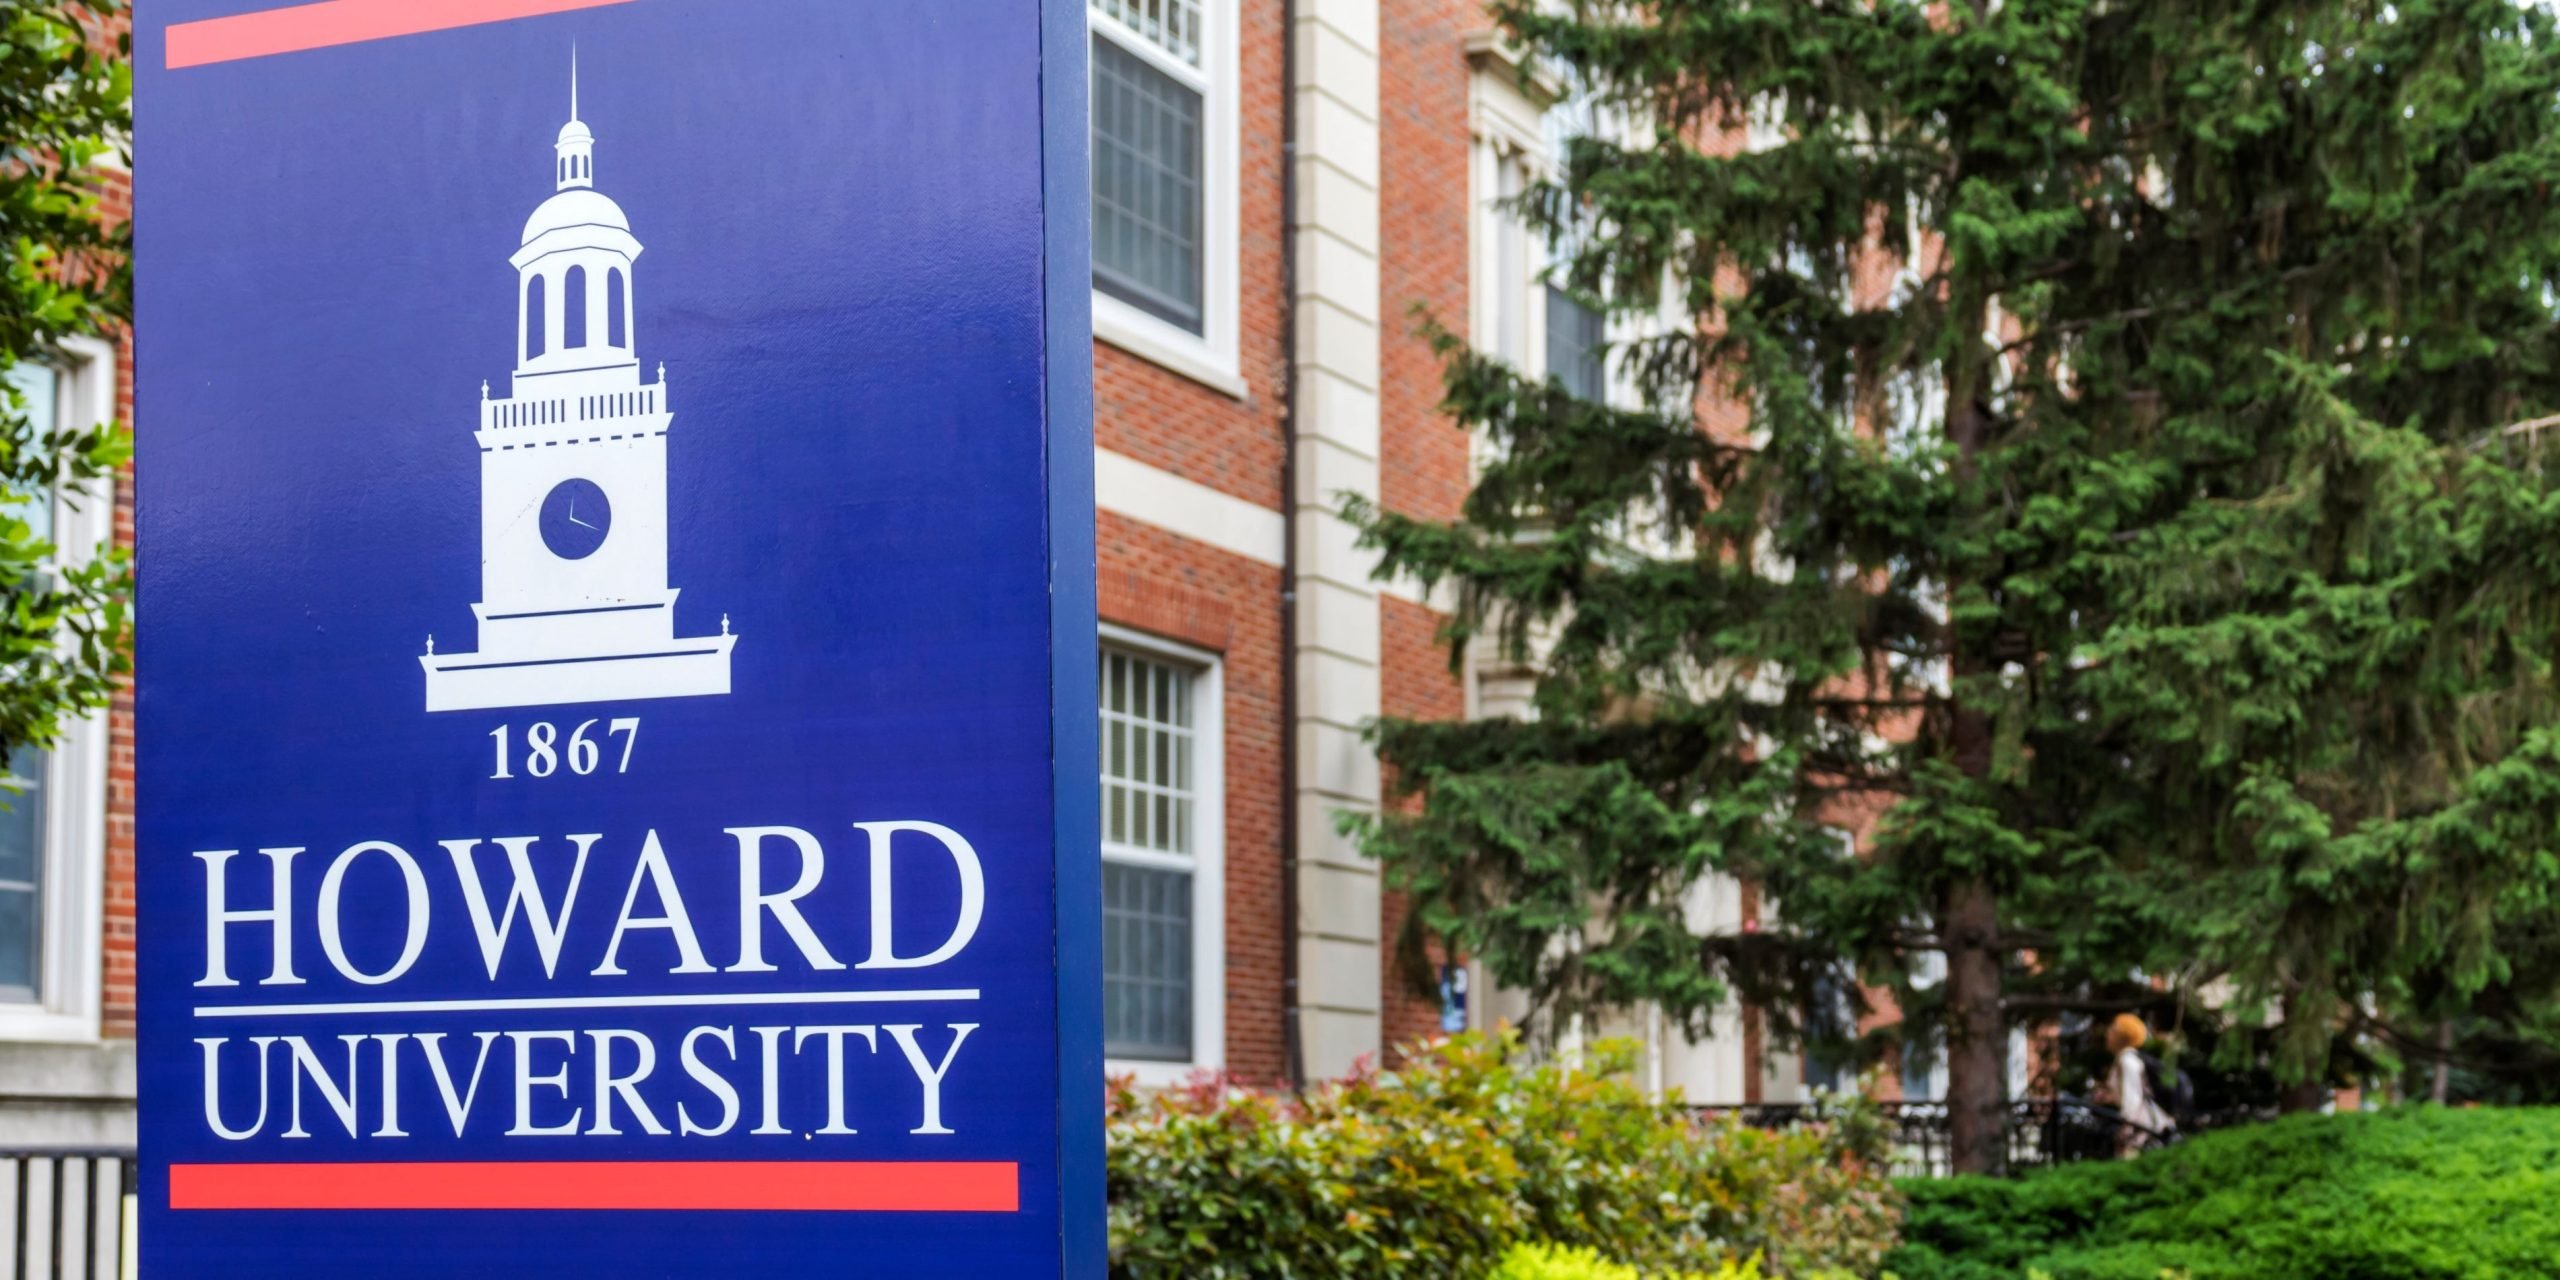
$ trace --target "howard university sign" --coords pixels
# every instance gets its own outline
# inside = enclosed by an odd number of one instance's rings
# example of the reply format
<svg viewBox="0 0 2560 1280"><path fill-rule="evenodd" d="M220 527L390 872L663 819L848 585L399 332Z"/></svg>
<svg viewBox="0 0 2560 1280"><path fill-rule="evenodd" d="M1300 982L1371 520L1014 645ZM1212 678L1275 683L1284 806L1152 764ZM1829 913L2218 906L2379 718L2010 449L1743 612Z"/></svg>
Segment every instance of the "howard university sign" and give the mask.
<svg viewBox="0 0 2560 1280"><path fill-rule="evenodd" d="M157 1L138 16L141 348L139 828L143 1267L156 1278L539 1275L551 1280L817 1273L911 1277L1101 1276L1099 938L1083 6L1075 0L481 0Z"/></svg>

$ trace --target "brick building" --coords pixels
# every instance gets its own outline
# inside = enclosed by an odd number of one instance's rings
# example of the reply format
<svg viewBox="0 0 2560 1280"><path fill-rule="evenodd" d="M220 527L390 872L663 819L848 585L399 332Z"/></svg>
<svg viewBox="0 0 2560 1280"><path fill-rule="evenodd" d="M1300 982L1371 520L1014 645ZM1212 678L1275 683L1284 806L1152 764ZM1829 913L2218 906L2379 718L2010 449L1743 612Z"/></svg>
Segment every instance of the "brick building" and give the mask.
<svg viewBox="0 0 2560 1280"><path fill-rule="evenodd" d="M1595 398L1625 396L1596 355L1601 319L1544 283L1545 247L1493 206L1554 164L1564 136L1596 122L1497 41L1477 0L1093 0L1098 492L1105 655L1105 834L1110 1042L1115 1067L1158 1080L1213 1066L1247 1079L1334 1075L1443 1025L1430 974L1399 973L1391 958L1400 907L1335 821L1381 804L1380 770L1359 729L1376 717L1516 714L1527 689L1521 674L1480 653L1454 673L1436 636L1448 606L1405 583L1380 583L1335 510L1346 493L1427 518L1454 516L1470 482L1473 443L1440 412L1440 366L1416 328L1423 316ZM1737 1009L1708 1041L1692 1045L1640 1013L1607 1030L1645 1039L1650 1079L1713 1100L1797 1098L1809 1073L1792 1057L1746 1054L1746 1020ZM1141 734L1174 738L1170 826L1119 825L1167 781L1120 751ZM1701 894L1700 908L1738 924L1746 897L1730 883ZM1468 1012L1478 1026L1522 1011L1492 992ZM1144 712L1119 700L1139 672L1159 691Z"/></svg>
<svg viewBox="0 0 2560 1280"><path fill-rule="evenodd" d="M1494 40L1478 0L1088 0L1092 46L1098 531L1103 632L1107 1039L1114 1069L1161 1082L1213 1067L1253 1081L1333 1075L1442 1025L1441 1003L1389 960L1399 907L1335 820L1381 803L1380 767L1359 736L1371 717L1505 715L1522 705L1522 676L1480 654L1455 674L1435 636L1446 606L1403 583L1379 583L1334 508L1345 493L1430 517L1454 514L1470 480L1471 441L1439 412L1439 365L1414 329L1421 314L1592 396L1621 395L1594 354L1599 319L1543 283L1544 247L1491 206L1551 163L1562 133L1591 123ZM35 798L0 822L0 1146L132 1141L134 778L129 698L44 752L11 762ZM1640 1013L1609 1029L1645 1039L1648 1078L1706 1101L1787 1100L1825 1074L1760 1046L1738 1009L1695 1045ZM68 424L131 412L129 358L103 344L21 377L34 403ZM56 504L65 545L131 539L128 485L110 503ZM1730 883L1702 893L1698 909L1731 924L1752 906ZM1520 1011L1493 992L1473 1001L1477 1026ZM111 202L129 209L129 179L107 174Z"/></svg>

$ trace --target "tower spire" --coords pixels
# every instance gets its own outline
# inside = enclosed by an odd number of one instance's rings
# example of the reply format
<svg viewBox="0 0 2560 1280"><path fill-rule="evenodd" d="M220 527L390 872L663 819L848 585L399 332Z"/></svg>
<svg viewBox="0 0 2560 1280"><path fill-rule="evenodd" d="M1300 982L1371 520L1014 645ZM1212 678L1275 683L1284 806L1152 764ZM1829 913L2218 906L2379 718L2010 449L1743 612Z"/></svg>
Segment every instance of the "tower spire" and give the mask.
<svg viewBox="0 0 2560 1280"><path fill-rule="evenodd" d="M572 54L570 120L561 129L556 147L555 180L559 190L593 187L593 134L580 118L579 61L577 49L573 44Z"/></svg>

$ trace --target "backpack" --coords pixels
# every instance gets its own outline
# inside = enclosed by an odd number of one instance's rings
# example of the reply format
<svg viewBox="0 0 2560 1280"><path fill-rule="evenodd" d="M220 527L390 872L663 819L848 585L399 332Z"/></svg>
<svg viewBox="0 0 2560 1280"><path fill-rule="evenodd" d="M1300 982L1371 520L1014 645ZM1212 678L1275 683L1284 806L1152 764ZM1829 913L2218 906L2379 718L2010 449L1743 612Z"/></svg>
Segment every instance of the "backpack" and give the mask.
<svg viewBox="0 0 2560 1280"><path fill-rule="evenodd" d="M2143 1064L2146 1088L2151 1092L2151 1100L2183 1127L2189 1122L2194 1113L2195 1095L2191 1071L2178 1071L2172 1075L2163 1060L2148 1051L2137 1051Z"/></svg>

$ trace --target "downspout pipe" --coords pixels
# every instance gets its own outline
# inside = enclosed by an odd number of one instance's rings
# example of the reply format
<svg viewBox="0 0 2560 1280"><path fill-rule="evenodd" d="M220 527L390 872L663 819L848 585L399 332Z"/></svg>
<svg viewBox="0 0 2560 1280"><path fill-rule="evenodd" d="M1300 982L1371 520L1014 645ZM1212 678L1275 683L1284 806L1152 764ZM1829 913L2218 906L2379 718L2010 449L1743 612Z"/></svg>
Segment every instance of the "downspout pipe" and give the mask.
<svg viewBox="0 0 2560 1280"><path fill-rule="evenodd" d="M1285 1059L1288 1086L1295 1092L1306 1087L1299 947L1299 821L1297 612L1299 556L1296 449L1301 386L1297 332L1298 282L1298 67L1297 40L1298 0L1281 0L1283 105L1280 192L1283 232L1280 249L1283 362L1280 483L1284 539L1280 604L1280 833L1280 923Z"/></svg>

